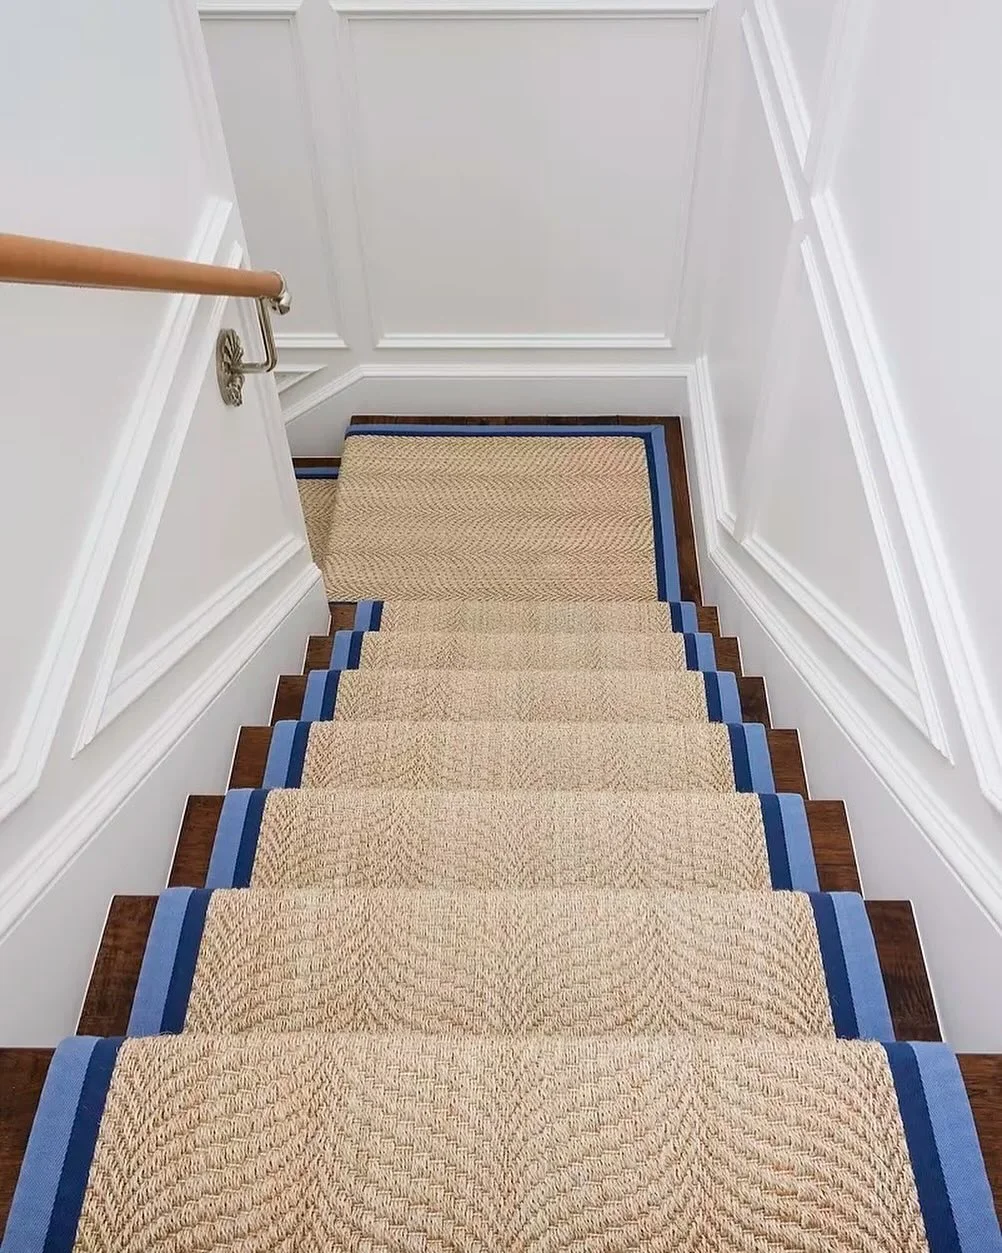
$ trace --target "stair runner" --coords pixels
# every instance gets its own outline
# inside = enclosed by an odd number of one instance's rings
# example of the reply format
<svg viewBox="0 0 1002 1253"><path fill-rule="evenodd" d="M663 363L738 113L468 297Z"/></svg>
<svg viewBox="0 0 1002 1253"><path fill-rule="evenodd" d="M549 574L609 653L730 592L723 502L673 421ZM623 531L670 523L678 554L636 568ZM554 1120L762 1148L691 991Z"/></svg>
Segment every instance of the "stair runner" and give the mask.
<svg viewBox="0 0 1002 1253"><path fill-rule="evenodd" d="M5 1253L396 1250L595 1251L986 1253L1002 1245L964 1085L949 1047L895 1041L874 943L860 896L819 891L803 801L775 791L764 728L743 723L733 675L715 671L713 638L698 633L694 606L681 603L660 428L407 428L352 428L339 477L310 482L303 504L332 599L359 601L354 630L336 636L330 669L310 674L302 719L275 727L263 787L226 795L205 889L166 890L156 909L126 1039L71 1038L54 1054L2 1245Z"/></svg>

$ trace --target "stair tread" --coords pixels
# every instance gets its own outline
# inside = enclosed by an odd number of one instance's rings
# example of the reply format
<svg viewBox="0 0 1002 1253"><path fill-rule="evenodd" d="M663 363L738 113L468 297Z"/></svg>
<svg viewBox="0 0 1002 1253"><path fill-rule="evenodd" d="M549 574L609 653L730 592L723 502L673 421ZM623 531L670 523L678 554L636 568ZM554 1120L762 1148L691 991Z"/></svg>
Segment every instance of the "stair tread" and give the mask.
<svg viewBox="0 0 1002 1253"><path fill-rule="evenodd" d="M26 1223L46 1231L51 1211L39 1204L38 1181L58 1172L62 1225L82 1205L77 1231L81 1246L137 1250L152 1229L164 1249L190 1246L196 1224L201 1248L231 1241L237 1215L253 1216L254 1242L263 1249L294 1243L298 1253L317 1253L336 1247L386 1247L391 1232L408 1232L414 1242L463 1249L514 1250L572 1236L579 1248L638 1247L654 1250L755 1247L763 1230L816 1233L816 1248L917 1253L927 1248L923 1211L932 1206L990 1240L991 1202L956 1061L946 1046L888 1046L865 1042L763 1039L751 1043L686 1037L509 1039L352 1033L332 1036L183 1036L109 1042L73 1039L56 1052L44 1097L60 1094L63 1108L32 1141L7 1232L13 1247L25 1247ZM931 1135L932 1153L909 1155L908 1136ZM924 1124L921 1106L936 1111Z"/></svg>
<svg viewBox="0 0 1002 1253"><path fill-rule="evenodd" d="M215 856L213 886L231 886L239 850L250 842L243 881L258 887L338 886L565 887L589 887L766 890L772 886L817 887L809 834L800 798L788 797L766 809L756 795L729 793L632 793L592 792L405 789L340 787L336 789L275 789L266 794L260 819L248 813L250 793L231 793L227 798Z"/></svg>
<svg viewBox="0 0 1002 1253"><path fill-rule="evenodd" d="M212 1033L380 1030L439 1033L580 1035L685 1033L892 1038L890 1017L873 939L861 898L784 892L708 893L610 890L450 890L424 889L168 892L159 901L130 1025L130 1035L183 1030Z"/></svg>
<svg viewBox="0 0 1002 1253"><path fill-rule="evenodd" d="M587 722L620 721L676 722L708 721L712 705L717 720L741 721L740 698L732 676L713 676L712 680L697 672L501 670L492 671L360 669L340 672L322 713L311 703L309 688L302 716L386 720L582 721ZM316 671L308 681L319 697L327 676Z"/></svg>
<svg viewBox="0 0 1002 1253"><path fill-rule="evenodd" d="M365 632L361 639L359 664L366 668L476 670L650 670L685 671L688 667L685 637L677 633L635 632L484 632L386 631Z"/></svg>
<svg viewBox="0 0 1002 1253"><path fill-rule="evenodd" d="M306 786L373 786L404 787L565 789L633 791L733 791L736 785L729 727L718 724L669 724L533 722L407 722L395 721L317 722L310 725L300 781Z"/></svg>

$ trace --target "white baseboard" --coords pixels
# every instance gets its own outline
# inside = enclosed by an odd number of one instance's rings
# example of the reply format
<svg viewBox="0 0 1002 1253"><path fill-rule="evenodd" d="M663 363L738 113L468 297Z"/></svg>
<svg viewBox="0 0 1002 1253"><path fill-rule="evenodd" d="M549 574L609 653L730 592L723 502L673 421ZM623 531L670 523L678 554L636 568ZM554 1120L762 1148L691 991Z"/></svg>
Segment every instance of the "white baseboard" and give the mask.
<svg viewBox="0 0 1002 1253"><path fill-rule="evenodd" d="M267 722L277 674L300 669L307 636L325 629L329 612L317 568L306 564L219 657L193 681L114 765L0 880L0 1040L6 1046L48 1046L72 1031L110 899L114 895L159 893L165 884L185 798L191 793L224 791L238 726ZM44 972L44 979L24 979L25 971Z"/></svg>
<svg viewBox="0 0 1002 1253"><path fill-rule="evenodd" d="M331 379L285 408L287 429L293 453L299 456L326 455L338 452L345 428L353 415L388 414L407 416L568 416L597 417L624 414L653 417L688 413L688 366L674 363L510 364L503 363L415 364L378 362L359 365Z"/></svg>

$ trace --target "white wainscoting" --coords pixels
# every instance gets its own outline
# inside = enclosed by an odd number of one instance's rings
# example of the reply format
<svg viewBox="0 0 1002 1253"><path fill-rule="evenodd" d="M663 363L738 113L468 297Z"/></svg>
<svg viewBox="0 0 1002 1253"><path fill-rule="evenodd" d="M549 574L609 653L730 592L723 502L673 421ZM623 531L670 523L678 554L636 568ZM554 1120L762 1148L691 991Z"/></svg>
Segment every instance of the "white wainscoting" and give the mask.
<svg viewBox="0 0 1002 1253"><path fill-rule="evenodd" d="M220 325L234 325L250 346L257 331L250 301L38 287L0 289L9 454L0 467L8 648L0 670L4 699L0 722L0 1043L46 1045L71 1031L111 895L160 891L188 791L223 788L239 722L260 719L273 692L274 669L261 681L261 658L298 669L307 634L324 628L329 616L318 570L310 559L275 385L270 378L249 379L242 409L222 404L212 355ZM29 5L12 12L7 32L18 59L5 80L34 122L29 130L0 117L5 164L0 201L11 230L234 266L246 252L197 14L181 0L130 6L95 0L59 21ZM157 48L157 74L135 74L151 46Z"/></svg>
<svg viewBox="0 0 1002 1253"><path fill-rule="evenodd" d="M968 153L983 115L958 86L946 114L936 84L945 77L960 84L968 61L985 90L1002 99L988 56L965 54L973 28L989 43L1002 32L998 9L978 2L961 40L899 1L832 0L809 6L778 0L721 0L716 12L719 58L710 60L708 109L730 118L731 150L702 154L703 207L715 225L689 263L704 339L690 379L690 440L706 595L721 603L725 627L741 631L746 660L766 670L774 715L801 727L809 773L825 794L847 798L864 885L871 896L913 896L945 1026L959 1047L1002 1047L1002 1011L985 986L1002 957L1002 732L998 713L1002 668L984 646L997 638L995 583L979 592L967 554L983 551L995 517L987 467L1002 456L1002 441L963 409L955 438L979 439L982 457L966 475L943 402L957 391L985 416L999 386L986 357L965 364L962 383L940 347L939 293L966 284L972 297L984 269L1002 275L1002 247L970 241L968 271L951 263L949 252L967 233L958 188L966 180L978 204L1002 202L1002 187L983 161L954 162L951 196L932 195L924 146L954 157L956 120L966 115ZM729 247L727 206L742 205L741 236L767 241L755 265L740 264ZM948 311L977 340L990 304L954 300ZM767 370L734 367L759 352L762 313L769 318ZM938 413L926 398L937 386L943 394ZM786 190L785 206L769 190L778 179ZM781 292L771 311L761 292ZM937 58L941 79L930 77L929 58ZM755 83L754 109L742 84Z"/></svg>
<svg viewBox="0 0 1002 1253"><path fill-rule="evenodd" d="M267 3L206 0L200 6L253 262L286 270L294 310L280 330L282 399L295 452L317 451L317 431L330 419L332 398L357 389L360 377L422 382L422 394L435 400L427 380L441 376L458 397L456 368L468 370L470 404L478 404L478 382L498 370L518 379L528 412L617 412L625 402L600 387L590 403L588 385L598 365L632 378L634 393L649 395L652 373L676 365L694 176L702 124L705 69L714 0L447 0L401 0L377 4L319 0ZM273 100L258 87L277 73L288 82ZM322 451L337 450L341 426L336 422Z"/></svg>

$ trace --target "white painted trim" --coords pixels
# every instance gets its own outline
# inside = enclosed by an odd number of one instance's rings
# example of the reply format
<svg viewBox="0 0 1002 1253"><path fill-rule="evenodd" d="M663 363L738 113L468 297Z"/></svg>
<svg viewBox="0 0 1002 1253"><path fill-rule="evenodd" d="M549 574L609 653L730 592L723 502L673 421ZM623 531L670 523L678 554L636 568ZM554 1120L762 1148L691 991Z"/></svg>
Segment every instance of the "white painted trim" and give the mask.
<svg viewBox="0 0 1002 1253"><path fill-rule="evenodd" d="M362 366L356 366L328 381L305 396L289 405L284 411L284 420L287 425L308 413L313 409L359 382L364 376Z"/></svg>
<svg viewBox="0 0 1002 1253"><path fill-rule="evenodd" d="M628 0L621 3L611 0L486 0L480 4L477 0L396 0L390 3L379 3L366 0L329 0L335 13L354 19L374 19L441 18L458 17L466 19L505 17L518 18L546 17L551 18L568 17L572 18L605 17L620 18L662 16L699 19L715 7L716 0Z"/></svg>
<svg viewBox="0 0 1002 1253"><path fill-rule="evenodd" d="M801 222L804 216L804 206L799 187L799 173L790 157L782 134L778 111L774 102L766 68L766 60L760 39L749 11L745 13L741 21L741 26L747 52L763 110L776 161L787 198L791 216L795 224Z"/></svg>
<svg viewBox="0 0 1002 1253"><path fill-rule="evenodd" d="M843 352L811 239L800 240L798 254L812 297L849 440L881 561L908 659L909 677L903 685L888 677L887 669L880 666L874 674L862 671L950 763L953 759L943 718L932 680L908 589L863 431ZM749 509L742 518L745 549L752 554L759 550L774 551L755 531L758 510ZM842 629L828 635L839 648L848 642L847 656L858 664L859 650L852 647L852 630ZM800 605L810 614L809 604L819 604L822 596L816 588ZM801 575L795 575L786 582L806 589L813 585ZM760 449L754 464L762 475L764 458ZM868 650L876 658L883 650L871 641ZM784 589L797 600L797 594L785 585ZM767 436L764 447L774 446ZM762 491L769 490L763 476Z"/></svg>
<svg viewBox="0 0 1002 1253"><path fill-rule="evenodd" d="M812 122L802 94L790 50L772 0L755 0L753 8L761 32L762 44L772 72L782 109L801 171L805 168L812 128Z"/></svg>
<svg viewBox="0 0 1002 1253"><path fill-rule="evenodd" d="M665 351L673 347L671 339L661 332L614 333L581 333L473 334L446 332L442 333L392 333L383 335L375 347L382 350L405 349L438 350L527 349L619 350L630 349Z"/></svg>
<svg viewBox="0 0 1002 1253"><path fill-rule="evenodd" d="M78 556L35 674L8 754L0 766L0 820L26 800L39 783L75 674L116 554L156 432L174 393L175 377L197 314L200 297L178 295L168 299L167 311L149 361L123 425L123 435L114 452ZM190 260L218 263L218 255L229 228L233 204L215 197L208 202L187 254Z"/></svg>
<svg viewBox="0 0 1002 1253"><path fill-rule="evenodd" d="M982 793L993 806L1002 812L1002 720L992 702L986 671L978 655L973 634L921 470L918 454L909 433L903 408L839 211L830 188L816 194L812 203L819 236L827 258L894 495L912 550L917 572Z"/></svg>
<svg viewBox="0 0 1002 1253"><path fill-rule="evenodd" d="M633 380L675 380L688 378L688 367L673 363L584 363L580 364L554 363L405 363L372 362L360 364L326 382L285 409L285 420L288 425L353 386L367 379L448 381L522 381L545 380L594 381L610 379Z"/></svg>
<svg viewBox="0 0 1002 1253"><path fill-rule="evenodd" d="M920 729L925 731L923 711L911 671L863 631L859 625L763 538L753 534L742 544L746 553L811 619L820 629L860 670L867 680L871 682Z"/></svg>
<svg viewBox="0 0 1002 1253"><path fill-rule="evenodd" d="M285 392L310 378L327 368L327 363L307 363L279 363L274 370L277 389L280 396Z"/></svg>
<svg viewBox="0 0 1002 1253"><path fill-rule="evenodd" d="M200 17L212 19L266 19L287 20L295 16L301 7L303 0L198 0L198 12Z"/></svg>
<svg viewBox="0 0 1002 1253"><path fill-rule="evenodd" d="M691 403L692 424L699 423L699 433L710 452L705 459L706 471L701 480L701 489L707 493L709 511L713 518L715 527L721 527L731 535L735 533L736 517L731 505L720 439L717 412L707 357L703 356L697 360L688 377L691 400L695 400L695 407Z"/></svg>
<svg viewBox="0 0 1002 1253"><path fill-rule="evenodd" d="M761 592L721 535L705 485L713 477L712 452L705 435L711 426L701 408L702 394L697 382L698 366L690 369L690 428L695 434L692 451L704 541L703 557L712 563L838 726L904 810L995 923L1002 927L1002 865L992 857L983 840L946 804L870 716L867 711L812 650L806 640Z"/></svg>
<svg viewBox="0 0 1002 1253"><path fill-rule="evenodd" d="M674 299L666 311L666 331L617 334L589 333L493 334L386 332L378 309L366 236L366 222L371 221L358 148L360 134L358 72L351 38L337 38L342 96L349 123L347 129L352 190L369 327L376 349L512 349L671 350L681 305L691 212L695 194L697 159L705 114L704 103L710 47L710 24L706 19L716 6L716 0L641 0L637 3L618 4L613 0L508 0L504 3L479 3L475 0L398 0L394 3L373 4L366 0L328 0L339 26L360 20L482 19L602 19L659 18L694 21L702 28L689 112L688 145L684 171L679 182L685 187L673 262L677 276Z"/></svg>
<svg viewBox="0 0 1002 1253"><path fill-rule="evenodd" d="M46 830L0 880L0 941L4 938L98 833L103 825L153 770L282 623L320 582L320 571L312 564L305 566L248 628L189 685L160 717L117 759L115 763L55 825Z"/></svg>
<svg viewBox="0 0 1002 1253"><path fill-rule="evenodd" d="M290 534L281 539L220 587L187 615L172 625L117 671L106 698L97 730L101 730L156 683L299 553L307 546L302 536Z"/></svg>
<svg viewBox="0 0 1002 1253"><path fill-rule="evenodd" d="M295 86L303 136L307 151L310 183L322 255L330 309L335 325L344 324L339 299L339 282L333 242L335 235L333 230L329 207L330 201L323 176L316 122L309 85L309 76L296 20L303 0L214 0L199 3L199 16L206 20L274 20L287 22L295 77ZM315 341L322 338L337 341L327 344L310 343L308 347L346 348L345 342L336 333L329 335L300 336ZM297 336L276 336L276 342Z"/></svg>
<svg viewBox="0 0 1002 1253"><path fill-rule="evenodd" d="M801 241L801 255L838 393L857 468L905 646L920 711L917 720L909 711L911 704L899 706L944 757L953 762L946 729L922 645L920 631L902 567L863 430L854 390L850 382L844 354L811 239Z"/></svg>
<svg viewBox="0 0 1002 1253"><path fill-rule="evenodd" d="M176 413L148 500L148 505L140 527L122 588L97 666L95 676L71 755L80 753L109 722L108 702L129 624L142 585L161 519L210 362L216 339L228 301L224 296L213 300L211 313L194 349L190 348L191 335L186 335L175 365L174 374L179 376L184 353L191 352L183 390L172 406ZM233 242L223 264L237 268L243 256L242 244ZM134 467L137 482L146 465L154 432L149 443L142 451L142 462ZM168 410L166 404L161 411L160 418Z"/></svg>
<svg viewBox="0 0 1002 1253"><path fill-rule="evenodd" d="M279 352L284 351L312 350L321 351L337 351L348 350L348 346L342 338L336 333L308 333L275 334L275 342Z"/></svg>

